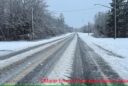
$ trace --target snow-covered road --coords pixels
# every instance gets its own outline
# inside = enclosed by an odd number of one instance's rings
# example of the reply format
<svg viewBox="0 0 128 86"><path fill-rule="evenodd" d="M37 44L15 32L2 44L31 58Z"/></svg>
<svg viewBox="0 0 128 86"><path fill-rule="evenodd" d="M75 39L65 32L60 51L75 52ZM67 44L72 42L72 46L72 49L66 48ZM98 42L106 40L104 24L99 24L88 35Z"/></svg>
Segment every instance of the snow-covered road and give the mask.
<svg viewBox="0 0 128 86"><path fill-rule="evenodd" d="M70 33L66 34L59 36L48 39L33 41L2 41L4 42L0 41L0 57L6 55L11 54L9 53L14 53L21 50L35 46L42 44L45 44L56 40L61 39L65 37L69 36L73 33Z"/></svg>
<svg viewBox="0 0 128 86"><path fill-rule="evenodd" d="M2 83L21 84L30 83L47 85L51 84L56 85L63 85L67 84L70 85L70 83L74 80L128 80L128 66L126 65L128 60L127 56L116 51L119 47L124 53L126 48L127 51L127 47L121 48L121 46L123 43L122 41L121 44L117 43L121 40L127 42L126 39L118 39L116 43L116 40L110 39L95 38L84 33L74 33L72 34L66 34L68 35L58 37L57 40L53 39L51 39L52 41L38 47L29 50L19 54L3 60L0 60L0 84ZM75 81L73 85L73 86L77 83L81 83L83 85L88 86L88 84L93 84L91 83L87 83L80 81ZM52 80L54 81L52 82L47 82L41 81L45 79ZM111 48L109 49L105 46L107 45ZM34 44L41 44L39 43L38 42ZM121 86L124 86L123 82ZM112 44L114 45L110 45L108 44ZM110 83L111 85L114 83ZM115 47L114 44L113 43L115 43ZM110 40L111 42L108 41Z"/></svg>
<svg viewBox="0 0 128 86"><path fill-rule="evenodd" d="M112 38L95 38L90 35L90 37L88 34L84 33L79 33L80 38L89 46L99 55L112 67L112 69L116 71L123 79L128 80L128 64L127 66L128 60L128 38L119 38L115 40Z"/></svg>

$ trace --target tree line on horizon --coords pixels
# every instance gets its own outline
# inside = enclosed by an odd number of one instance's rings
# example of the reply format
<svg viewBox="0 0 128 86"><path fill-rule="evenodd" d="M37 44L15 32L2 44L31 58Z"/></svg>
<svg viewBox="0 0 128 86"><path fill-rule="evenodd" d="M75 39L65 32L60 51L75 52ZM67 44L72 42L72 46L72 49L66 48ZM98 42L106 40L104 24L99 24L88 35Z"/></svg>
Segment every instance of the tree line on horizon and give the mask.
<svg viewBox="0 0 128 86"><path fill-rule="evenodd" d="M95 36L102 37L114 37L115 35L115 22L114 24L115 20L115 0L112 0L112 3L110 3L110 7L111 6L109 11L107 12L99 12L99 13L95 15L95 19L94 24L91 24L91 27L88 25L83 26L81 29L83 32L89 32L89 31L93 33L94 33ZM128 0L127 1L125 0L116 0L116 19L117 25L116 23L117 27L116 30L116 34L118 38L123 38L128 37Z"/></svg>
<svg viewBox="0 0 128 86"><path fill-rule="evenodd" d="M60 14L60 17L56 17L50 13L47 9L48 6L47 5L45 1L46 0L0 0L0 40L6 40L4 41L15 40L32 40L45 38L54 36L66 33L66 32L70 32L72 31L72 27L70 27L67 25L65 23L63 14Z"/></svg>

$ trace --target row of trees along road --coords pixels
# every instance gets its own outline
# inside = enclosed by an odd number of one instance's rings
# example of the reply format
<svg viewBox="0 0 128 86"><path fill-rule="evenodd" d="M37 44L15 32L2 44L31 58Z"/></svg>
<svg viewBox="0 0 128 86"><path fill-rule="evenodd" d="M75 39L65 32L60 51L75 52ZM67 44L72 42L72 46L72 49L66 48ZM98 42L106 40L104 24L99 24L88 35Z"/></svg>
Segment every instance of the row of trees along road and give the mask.
<svg viewBox="0 0 128 86"><path fill-rule="evenodd" d="M72 28L67 26L64 21L63 13L62 15L61 13L60 17L54 17L47 9L48 6L47 6L45 1L43 0L0 0L0 40L25 40L40 39L44 38L58 35L63 34L67 32L73 31L72 30Z"/></svg>
<svg viewBox="0 0 128 86"><path fill-rule="evenodd" d="M109 5L111 6L109 11L107 12L99 12L97 15L96 13L95 20L94 24L92 24L93 29L92 32L95 33L95 36L106 37L114 37L115 35L115 24L114 26L115 22L115 0L112 0L112 3ZM128 37L128 0L127 1L125 0L116 0L116 15L117 29L116 31L117 37ZM86 27L83 29L88 29L87 26L88 25L83 26Z"/></svg>

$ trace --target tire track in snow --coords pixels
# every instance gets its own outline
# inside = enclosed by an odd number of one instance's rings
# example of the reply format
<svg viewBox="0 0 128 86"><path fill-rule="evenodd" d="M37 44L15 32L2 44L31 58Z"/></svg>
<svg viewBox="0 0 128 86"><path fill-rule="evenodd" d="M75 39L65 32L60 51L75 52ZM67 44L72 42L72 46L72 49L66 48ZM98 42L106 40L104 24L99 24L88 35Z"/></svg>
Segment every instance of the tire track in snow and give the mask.
<svg viewBox="0 0 128 86"><path fill-rule="evenodd" d="M48 75L48 79L51 80L70 80L71 75L72 71L72 67L75 53L75 51L77 43L77 36L75 36L75 37L67 49L66 49L61 58L56 65L51 73ZM58 84L69 84L67 83L55 83Z"/></svg>

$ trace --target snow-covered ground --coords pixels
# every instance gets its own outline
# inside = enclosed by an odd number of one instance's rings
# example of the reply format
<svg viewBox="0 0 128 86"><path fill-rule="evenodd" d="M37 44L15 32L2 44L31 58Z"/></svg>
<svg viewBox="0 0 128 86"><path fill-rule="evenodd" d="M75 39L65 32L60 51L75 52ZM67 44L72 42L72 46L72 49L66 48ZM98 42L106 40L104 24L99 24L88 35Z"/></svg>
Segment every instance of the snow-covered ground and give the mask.
<svg viewBox="0 0 128 86"><path fill-rule="evenodd" d="M4 42L0 41L0 56L3 56L17 51L28 48L34 46L35 46L46 43L51 42L55 40L63 38L72 34L73 33L69 33L61 36L54 37L49 39L47 39L36 41L13 41L9 42L11 41L7 42Z"/></svg>
<svg viewBox="0 0 128 86"><path fill-rule="evenodd" d="M84 40L85 44L86 42L88 46L89 46L98 54L113 68L113 70L117 71L118 74L124 79L128 80L128 64L127 66L128 62L128 38L119 38L115 40L112 38L95 38L90 35L89 37L88 34L84 33L79 33L80 38L83 40Z"/></svg>

